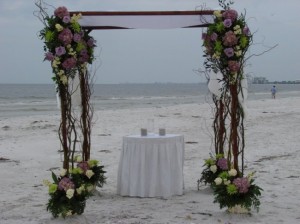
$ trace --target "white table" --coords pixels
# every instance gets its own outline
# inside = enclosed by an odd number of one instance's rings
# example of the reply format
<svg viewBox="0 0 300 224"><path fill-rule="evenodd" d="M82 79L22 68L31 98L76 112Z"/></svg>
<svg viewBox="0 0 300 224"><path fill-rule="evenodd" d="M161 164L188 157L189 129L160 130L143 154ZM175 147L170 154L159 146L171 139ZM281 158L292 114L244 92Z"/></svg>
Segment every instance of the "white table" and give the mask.
<svg viewBox="0 0 300 224"><path fill-rule="evenodd" d="M182 135L168 134L164 136L152 135L145 136L135 135L123 137L123 147L121 153L119 165L117 185L117 193L123 196L146 197L161 197L165 198L174 195L182 195L184 186L183 170L184 160L184 138Z"/></svg>

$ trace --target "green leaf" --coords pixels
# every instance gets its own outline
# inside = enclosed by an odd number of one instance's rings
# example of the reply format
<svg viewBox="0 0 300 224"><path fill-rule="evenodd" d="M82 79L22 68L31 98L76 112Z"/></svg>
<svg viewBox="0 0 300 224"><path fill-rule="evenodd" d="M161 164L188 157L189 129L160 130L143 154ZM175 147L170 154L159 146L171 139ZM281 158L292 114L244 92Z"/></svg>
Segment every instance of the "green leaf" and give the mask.
<svg viewBox="0 0 300 224"><path fill-rule="evenodd" d="M58 184L58 180L55 174L54 173L53 171L52 173L52 178L55 184Z"/></svg>

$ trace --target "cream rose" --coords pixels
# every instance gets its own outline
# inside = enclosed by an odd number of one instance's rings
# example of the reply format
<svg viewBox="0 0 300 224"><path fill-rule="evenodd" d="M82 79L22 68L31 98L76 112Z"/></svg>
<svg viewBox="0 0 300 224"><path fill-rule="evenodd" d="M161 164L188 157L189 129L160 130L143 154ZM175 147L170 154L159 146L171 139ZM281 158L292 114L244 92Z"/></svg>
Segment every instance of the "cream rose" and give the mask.
<svg viewBox="0 0 300 224"><path fill-rule="evenodd" d="M74 196L75 190L73 189L68 189L66 193L66 197L70 199Z"/></svg>
<svg viewBox="0 0 300 224"><path fill-rule="evenodd" d="M63 28L60 24L56 24L55 27L57 30L59 32L63 30Z"/></svg>
<svg viewBox="0 0 300 224"><path fill-rule="evenodd" d="M217 166L216 165L212 165L211 167L210 165L210 171L213 171L211 172L216 173L217 169Z"/></svg>
<svg viewBox="0 0 300 224"><path fill-rule="evenodd" d="M218 185L222 184L222 178L218 177L214 180L214 181L216 185Z"/></svg>
<svg viewBox="0 0 300 224"><path fill-rule="evenodd" d="M237 170L233 169L232 169L228 171L229 176L236 176L237 174Z"/></svg>
<svg viewBox="0 0 300 224"><path fill-rule="evenodd" d="M66 175L67 171L66 169L61 169L60 172L60 176L62 176L62 177Z"/></svg>
<svg viewBox="0 0 300 224"><path fill-rule="evenodd" d="M86 172L86 176L90 179L94 174L95 173L91 170L87 170Z"/></svg>

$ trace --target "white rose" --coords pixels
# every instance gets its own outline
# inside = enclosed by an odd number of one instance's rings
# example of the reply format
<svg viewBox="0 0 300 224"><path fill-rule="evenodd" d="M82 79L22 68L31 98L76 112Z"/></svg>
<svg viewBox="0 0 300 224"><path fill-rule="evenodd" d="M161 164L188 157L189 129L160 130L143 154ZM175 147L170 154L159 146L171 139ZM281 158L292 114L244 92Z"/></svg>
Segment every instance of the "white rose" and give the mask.
<svg viewBox="0 0 300 224"><path fill-rule="evenodd" d="M238 30L241 29L239 25L236 25L234 28L234 30Z"/></svg>
<svg viewBox="0 0 300 224"><path fill-rule="evenodd" d="M68 83L68 79L66 75L62 75L60 78L60 80L64 85Z"/></svg>
<svg viewBox="0 0 300 224"><path fill-rule="evenodd" d="M223 16L222 15L221 11L217 10L216 12L215 10L213 14L217 17L219 18Z"/></svg>
<svg viewBox="0 0 300 224"><path fill-rule="evenodd" d="M84 186L83 185L81 186L80 187L76 189L76 192L80 195L84 190Z"/></svg>
<svg viewBox="0 0 300 224"><path fill-rule="evenodd" d="M236 176L237 174L237 170L233 169L232 169L228 171L229 176Z"/></svg>
<svg viewBox="0 0 300 224"><path fill-rule="evenodd" d="M224 182L225 185L228 185L232 182L229 180L225 179Z"/></svg>
<svg viewBox="0 0 300 224"><path fill-rule="evenodd" d="M65 73L64 70L60 70L58 73L59 76L65 75L63 74Z"/></svg>
<svg viewBox="0 0 300 224"><path fill-rule="evenodd" d="M86 176L90 179L94 174L95 173L91 170L87 170L86 172Z"/></svg>
<svg viewBox="0 0 300 224"><path fill-rule="evenodd" d="M211 167L210 165L210 171L213 171L211 172L216 173L217 169L217 166L216 165L212 165Z"/></svg>
<svg viewBox="0 0 300 224"><path fill-rule="evenodd" d="M73 189L68 189L66 193L66 197L70 199L73 197L75 190Z"/></svg>
<svg viewBox="0 0 300 224"><path fill-rule="evenodd" d="M55 27L57 30L59 32L63 30L63 28L60 24L56 24Z"/></svg>
<svg viewBox="0 0 300 224"><path fill-rule="evenodd" d="M241 56L242 52L241 50L237 50L239 51L235 51L235 53L237 57Z"/></svg>
<svg viewBox="0 0 300 224"><path fill-rule="evenodd" d="M218 177L214 180L214 181L216 185L218 185L222 184L222 178Z"/></svg>
<svg viewBox="0 0 300 224"><path fill-rule="evenodd" d="M88 185L86 188L88 192L90 192L94 190L94 186L92 185Z"/></svg>
<svg viewBox="0 0 300 224"><path fill-rule="evenodd" d="M67 171L66 169L61 169L60 172L60 176L62 176L62 177L66 175Z"/></svg>
<svg viewBox="0 0 300 224"><path fill-rule="evenodd" d="M249 182L253 179L254 173L252 172L248 174L247 177Z"/></svg>

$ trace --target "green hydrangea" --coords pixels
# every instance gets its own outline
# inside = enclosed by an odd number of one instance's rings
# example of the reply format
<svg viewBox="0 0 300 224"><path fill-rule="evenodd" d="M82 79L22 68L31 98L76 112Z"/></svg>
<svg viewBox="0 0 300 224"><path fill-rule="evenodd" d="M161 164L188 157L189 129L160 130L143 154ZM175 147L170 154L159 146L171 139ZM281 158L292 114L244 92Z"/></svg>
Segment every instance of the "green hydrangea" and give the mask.
<svg viewBox="0 0 300 224"><path fill-rule="evenodd" d="M238 191L235 185L233 184L229 184L228 186L227 184L226 190L227 188L227 193L230 195L236 194Z"/></svg>
<svg viewBox="0 0 300 224"><path fill-rule="evenodd" d="M89 167L91 167L91 168L98 165L99 162L96 160L89 160L88 163Z"/></svg>
<svg viewBox="0 0 300 224"><path fill-rule="evenodd" d="M73 174L82 174L83 172L84 171L80 168L78 167L71 170L72 175Z"/></svg>
<svg viewBox="0 0 300 224"><path fill-rule="evenodd" d="M225 28L223 22L220 22L216 24L215 27L217 31L218 32L222 32L224 29Z"/></svg>
<svg viewBox="0 0 300 224"><path fill-rule="evenodd" d="M77 44L76 51L76 52L80 52L84 49L86 48L84 44L80 42Z"/></svg>
<svg viewBox="0 0 300 224"><path fill-rule="evenodd" d="M221 41L216 41L215 44L214 50L217 52L221 52L223 49L223 47Z"/></svg>
<svg viewBox="0 0 300 224"><path fill-rule="evenodd" d="M243 36L240 38L240 44L241 48L243 48L247 47L248 43L248 41L247 37Z"/></svg>
<svg viewBox="0 0 300 224"><path fill-rule="evenodd" d="M229 175L227 171L224 171L220 173L219 176L221 178L224 180L225 179L229 179Z"/></svg>
<svg viewBox="0 0 300 224"><path fill-rule="evenodd" d="M214 165L215 165L215 161L211 158L205 160L205 164L209 166Z"/></svg>
<svg viewBox="0 0 300 224"><path fill-rule="evenodd" d="M51 194L56 192L57 190L57 186L58 188L57 184L50 184L49 187L49 193Z"/></svg>
<svg viewBox="0 0 300 224"><path fill-rule="evenodd" d="M52 41L54 38L54 32L53 32L49 30L47 31L46 32L45 37L45 41L48 42Z"/></svg>
<svg viewBox="0 0 300 224"><path fill-rule="evenodd" d="M80 24L77 22L75 22L71 24L72 27L74 31L78 33L79 31L80 33L81 28Z"/></svg>

